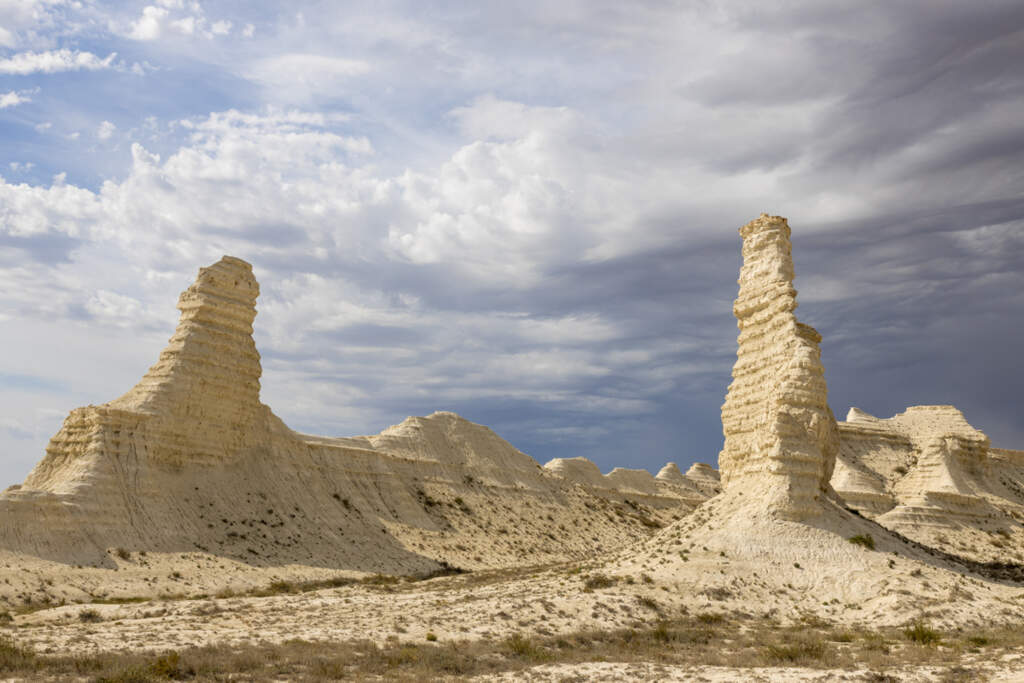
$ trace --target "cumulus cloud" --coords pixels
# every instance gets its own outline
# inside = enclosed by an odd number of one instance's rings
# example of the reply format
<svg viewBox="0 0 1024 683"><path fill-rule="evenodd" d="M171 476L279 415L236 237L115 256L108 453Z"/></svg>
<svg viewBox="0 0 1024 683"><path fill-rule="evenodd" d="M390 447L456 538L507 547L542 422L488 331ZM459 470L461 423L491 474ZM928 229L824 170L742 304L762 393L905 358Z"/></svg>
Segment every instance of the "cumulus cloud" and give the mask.
<svg viewBox="0 0 1024 683"><path fill-rule="evenodd" d="M146 6L143 10L142 14L132 25L129 34L130 37L137 40L154 40L160 37L162 32L162 23L169 13L167 9L161 7L151 6Z"/></svg>
<svg viewBox="0 0 1024 683"><path fill-rule="evenodd" d="M32 101L28 92L24 91L10 91L6 93L0 93L0 109L4 109L17 106Z"/></svg>
<svg viewBox="0 0 1024 683"><path fill-rule="evenodd" d="M110 139L116 131L116 125L109 121L103 120L97 129L96 136L99 139L104 141Z"/></svg>
<svg viewBox="0 0 1024 683"><path fill-rule="evenodd" d="M159 39L169 33L189 37L197 36L209 39L214 37L227 35L233 23L227 20L218 20L211 23L207 18L201 4L197 2L188 2L160 0L154 5L148 5L144 7L140 16L129 25L127 37L141 41L151 41Z"/></svg>
<svg viewBox="0 0 1024 683"><path fill-rule="evenodd" d="M115 68L116 53L112 52L107 57L102 58L90 52L64 49L41 52L26 52L14 54L10 57L0 59L0 74L17 75L27 75L37 73L52 73L83 70L94 71Z"/></svg>

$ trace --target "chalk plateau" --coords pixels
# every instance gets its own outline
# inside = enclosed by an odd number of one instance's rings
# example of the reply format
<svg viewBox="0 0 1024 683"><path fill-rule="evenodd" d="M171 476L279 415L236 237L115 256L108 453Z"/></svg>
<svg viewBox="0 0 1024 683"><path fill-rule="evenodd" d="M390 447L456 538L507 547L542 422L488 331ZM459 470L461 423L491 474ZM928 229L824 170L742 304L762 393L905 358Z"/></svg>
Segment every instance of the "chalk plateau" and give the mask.
<svg viewBox="0 0 1024 683"><path fill-rule="evenodd" d="M450 566L472 569L563 561L622 546L692 509L706 497L689 488L657 481L648 473L626 471L593 477L596 485L577 486L554 468L546 469L488 429L447 411L408 419L373 436L333 438L300 434L288 428L260 399L261 360L252 337L259 287L249 263L227 256L201 272L179 299L180 322L160 357L135 387L110 403L73 409L24 483L0 494L0 551L69 565L115 567L114 550L156 553L203 553L277 571L294 566L407 575ZM573 473L588 470L579 463Z"/></svg>

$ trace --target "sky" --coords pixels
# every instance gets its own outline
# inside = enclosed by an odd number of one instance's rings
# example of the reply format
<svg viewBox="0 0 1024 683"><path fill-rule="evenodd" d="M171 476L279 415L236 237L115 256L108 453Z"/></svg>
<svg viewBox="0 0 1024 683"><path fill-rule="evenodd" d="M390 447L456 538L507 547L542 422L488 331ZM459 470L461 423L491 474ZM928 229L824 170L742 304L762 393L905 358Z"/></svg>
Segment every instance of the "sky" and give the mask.
<svg viewBox="0 0 1024 683"><path fill-rule="evenodd" d="M330 435L372 434L409 416L449 409L491 428L535 459L586 456L602 467L658 468L667 461L716 463L722 443L720 413L737 347L732 307L740 261L739 227L763 212L788 216L792 228L800 320L819 329L831 407L841 420L851 405L884 418L918 404L954 404L999 447L1024 448L1024 4L1005 2L617 2L571 0L505 3L409 1L323 2L0 0L0 487L23 480L71 408L110 401L128 390L155 360L177 323L176 299L202 267L229 253L251 262L262 288L254 334L263 362L262 399L295 430Z"/></svg>

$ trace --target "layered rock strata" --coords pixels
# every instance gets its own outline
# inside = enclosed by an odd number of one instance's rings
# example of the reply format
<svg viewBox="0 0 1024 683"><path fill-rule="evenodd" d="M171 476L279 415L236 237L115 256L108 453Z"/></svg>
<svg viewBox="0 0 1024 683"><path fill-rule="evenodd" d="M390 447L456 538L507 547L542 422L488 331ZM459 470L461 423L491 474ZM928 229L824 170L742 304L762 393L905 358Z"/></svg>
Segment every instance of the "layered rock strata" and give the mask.
<svg viewBox="0 0 1024 683"><path fill-rule="evenodd" d="M601 473L597 465L583 457L553 459L544 465L545 471L585 490L590 494L614 502L640 502L654 509L679 508L688 511L711 496L701 491L696 484L680 474L680 479L669 479L663 476L654 477L646 470L615 468L606 475ZM678 468L671 462L662 472L670 466Z"/></svg>
<svg viewBox="0 0 1024 683"><path fill-rule="evenodd" d="M249 263L227 256L201 273L179 299L180 323L157 362L131 391L107 404L74 409L25 483L0 494L0 550L72 564L114 566L112 548L172 553L202 551L265 567L311 566L388 573L430 571L446 563L466 568L511 566L585 557L650 533L648 517L593 514L609 501L550 473L488 429L447 412L409 419L374 436L336 439L299 434L289 429L259 399L261 367L252 335L258 286ZM686 506L682 498L658 494L658 505L671 517Z"/></svg>
<svg viewBox="0 0 1024 683"><path fill-rule="evenodd" d="M827 391L819 346L822 337L812 328L797 321L794 311L797 307L789 227L785 218L764 214L741 228L743 262L739 279L739 294L733 306L739 329L737 360L722 412L725 442L718 461L724 490L734 488L748 490L760 496L768 513L784 519L801 520L818 513L817 501L827 493L839 442L835 419L827 403Z"/></svg>
<svg viewBox="0 0 1024 683"><path fill-rule="evenodd" d="M850 507L888 527L924 543L935 544L953 533L976 537L974 542L963 541L965 546L977 549L970 555L990 560L1002 555L992 551L990 532L1015 535L1021 532L1020 521L1024 521L1024 459L1015 451L990 448L988 436L971 426L960 411L951 405L914 406L891 418L881 419L852 407L845 422L839 423L841 447L832 481L834 489ZM1002 542L995 538L997 550Z"/></svg>

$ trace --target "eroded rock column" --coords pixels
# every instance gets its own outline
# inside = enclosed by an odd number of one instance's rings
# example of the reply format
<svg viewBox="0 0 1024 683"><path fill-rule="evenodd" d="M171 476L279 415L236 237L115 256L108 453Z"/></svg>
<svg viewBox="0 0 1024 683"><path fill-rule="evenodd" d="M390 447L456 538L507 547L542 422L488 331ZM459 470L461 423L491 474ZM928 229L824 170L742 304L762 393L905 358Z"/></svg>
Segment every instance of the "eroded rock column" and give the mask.
<svg viewBox="0 0 1024 683"><path fill-rule="evenodd" d="M797 321L794 311L797 307L789 227L785 217L763 215L741 228L743 262L739 279L739 294L733 306L739 329L737 358L722 413L725 443L719 459L723 489L749 490L771 513L786 519L802 519L817 512L816 500L827 490L839 444L835 419L827 403L827 391L819 346L821 337L814 329Z"/></svg>

